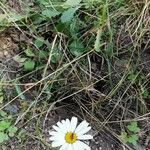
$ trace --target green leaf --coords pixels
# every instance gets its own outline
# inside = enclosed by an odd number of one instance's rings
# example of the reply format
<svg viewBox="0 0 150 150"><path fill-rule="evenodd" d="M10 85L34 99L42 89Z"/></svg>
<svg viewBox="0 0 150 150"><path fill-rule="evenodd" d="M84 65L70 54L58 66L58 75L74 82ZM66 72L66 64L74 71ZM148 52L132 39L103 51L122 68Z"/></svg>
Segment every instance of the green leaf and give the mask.
<svg viewBox="0 0 150 150"><path fill-rule="evenodd" d="M32 50L33 49L28 48L25 50L25 54L29 57L34 57L35 55Z"/></svg>
<svg viewBox="0 0 150 150"><path fill-rule="evenodd" d="M48 18L54 17L60 14L58 11L46 9L47 10L42 11L42 15L46 16L44 17L50 17Z"/></svg>
<svg viewBox="0 0 150 150"><path fill-rule="evenodd" d="M134 145L137 145L138 137L137 135L130 135L132 136L128 137L128 142Z"/></svg>
<svg viewBox="0 0 150 150"><path fill-rule="evenodd" d="M77 56L77 57L82 55L85 51L85 49L83 45L80 41L74 41L69 45L70 51L73 55Z"/></svg>
<svg viewBox="0 0 150 150"><path fill-rule="evenodd" d="M39 48L44 45L44 40L42 39L36 39L34 42L34 44L37 45L35 46Z"/></svg>
<svg viewBox="0 0 150 150"><path fill-rule="evenodd" d="M4 96L0 94L0 104L2 104L4 99Z"/></svg>
<svg viewBox="0 0 150 150"><path fill-rule="evenodd" d="M127 127L129 131L136 133L140 131L140 129L137 125L137 122L131 122Z"/></svg>
<svg viewBox="0 0 150 150"><path fill-rule="evenodd" d="M9 22L15 22L19 21L24 18L26 17L26 16L15 14L17 13L11 13L7 15L9 15L8 23Z"/></svg>
<svg viewBox="0 0 150 150"><path fill-rule="evenodd" d="M0 113L1 118L2 117L6 117L7 115L7 113L1 110Z"/></svg>
<svg viewBox="0 0 150 150"><path fill-rule="evenodd" d="M39 54L39 59L47 59L49 55L49 53L45 51L41 50L39 50L38 56Z"/></svg>
<svg viewBox="0 0 150 150"><path fill-rule="evenodd" d="M8 15L6 14L0 14L0 22L2 22L7 19Z"/></svg>
<svg viewBox="0 0 150 150"><path fill-rule="evenodd" d="M145 98L149 98L150 96L150 92L146 89L145 88L142 92L142 96Z"/></svg>
<svg viewBox="0 0 150 150"><path fill-rule="evenodd" d="M49 0L37 0L39 3L46 6L49 5Z"/></svg>
<svg viewBox="0 0 150 150"><path fill-rule="evenodd" d="M70 22L73 18L75 13L79 8L80 7L76 7L74 8L70 8L62 13L61 20L62 23Z"/></svg>
<svg viewBox="0 0 150 150"><path fill-rule="evenodd" d="M27 58L22 58L21 56L17 55L13 58L13 59L20 64L24 63Z"/></svg>
<svg viewBox="0 0 150 150"><path fill-rule="evenodd" d="M1 143L8 140L9 139L8 135L3 132L0 132L0 143Z"/></svg>
<svg viewBox="0 0 150 150"><path fill-rule="evenodd" d="M17 93L22 100L25 100L26 99L24 95L23 93L22 95L22 90L18 82L15 82L15 88Z"/></svg>
<svg viewBox="0 0 150 150"><path fill-rule="evenodd" d="M67 0L64 4L65 6L74 7L79 5L80 4L82 0Z"/></svg>
<svg viewBox="0 0 150 150"><path fill-rule="evenodd" d="M11 137L13 137L17 131L18 130L17 127L10 126L8 130L10 138Z"/></svg>
<svg viewBox="0 0 150 150"><path fill-rule="evenodd" d="M24 69L27 71L32 71L34 69L35 65L35 61L30 60L26 60L28 61L25 61L24 65Z"/></svg>
<svg viewBox="0 0 150 150"><path fill-rule="evenodd" d="M60 59L60 54L56 52L55 54L54 52L51 58L51 62L53 63L57 63Z"/></svg>
<svg viewBox="0 0 150 150"><path fill-rule="evenodd" d="M0 131L3 131L9 128L11 124L10 122L6 121L1 121L0 124Z"/></svg>
<svg viewBox="0 0 150 150"><path fill-rule="evenodd" d="M101 30L99 29L97 32L96 40L95 43L94 47L95 51L100 52L101 51L100 48L100 42L102 34Z"/></svg>
<svg viewBox="0 0 150 150"><path fill-rule="evenodd" d="M128 141L128 137L126 132L121 132L121 135L120 136L124 143L127 143Z"/></svg>

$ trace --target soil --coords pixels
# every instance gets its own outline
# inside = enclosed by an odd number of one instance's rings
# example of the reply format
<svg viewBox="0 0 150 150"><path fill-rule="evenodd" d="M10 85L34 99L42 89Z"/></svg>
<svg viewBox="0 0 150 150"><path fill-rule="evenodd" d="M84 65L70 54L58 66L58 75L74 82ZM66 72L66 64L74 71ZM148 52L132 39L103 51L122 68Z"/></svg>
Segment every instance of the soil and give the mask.
<svg viewBox="0 0 150 150"><path fill-rule="evenodd" d="M0 59L9 58L13 55L13 50L16 49L17 49L17 45L14 43L10 37L2 36L0 38Z"/></svg>

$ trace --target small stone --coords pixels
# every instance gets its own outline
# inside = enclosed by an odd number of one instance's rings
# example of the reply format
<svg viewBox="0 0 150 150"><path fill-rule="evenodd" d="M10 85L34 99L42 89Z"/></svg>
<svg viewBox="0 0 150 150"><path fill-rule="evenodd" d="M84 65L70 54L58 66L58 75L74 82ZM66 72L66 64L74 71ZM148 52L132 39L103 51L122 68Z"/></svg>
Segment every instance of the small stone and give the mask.
<svg viewBox="0 0 150 150"><path fill-rule="evenodd" d="M5 57L6 56L9 54L8 51L5 50L3 53Z"/></svg>

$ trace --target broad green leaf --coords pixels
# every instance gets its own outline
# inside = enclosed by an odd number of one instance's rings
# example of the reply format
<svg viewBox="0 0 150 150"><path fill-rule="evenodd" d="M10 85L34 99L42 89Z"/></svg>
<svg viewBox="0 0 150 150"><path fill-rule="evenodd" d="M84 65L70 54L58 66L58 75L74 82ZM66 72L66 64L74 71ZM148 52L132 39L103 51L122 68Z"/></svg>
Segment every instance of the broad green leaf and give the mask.
<svg viewBox="0 0 150 150"><path fill-rule="evenodd" d="M78 9L80 8L78 7L74 7L76 8L70 8L62 13L61 20L62 23L70 22L73 18L75 13L77 10Z"/></svg>
<svg viewBox="0 0 150 150"><path fill-rule="evenodd" d="M0 131L3 131L9 128L11 124L10 122L6 121L1 121L0 124Z"/></svg>
<svg viewBox="0 0 150 150"><path fill-rule="evenodd" d="M132 136L128 137L128 142L134 145L137 145L138 137L137 135L130 135Z"/></svg>
<svg viewBox="0 0 150 150"><path fill-rule="evenodd" d="M8 140L9 139L8 135L3 132L0 132L0 143L1 143Z"/></svg>
<svg viewBox="0 0 150 150"><path fill-rule="evenodd" d="M39 3L46 6L49 5L49 0L37 0Z"/></svg>
<svg viewBox="0 0 150 150"><path fill-rule="evenodd" d="M50 18L53 17L54 17L60 14L58 11L46 9L47 10L42 11L42 15L43 15Z"/></svg>
<svg viewBox="0 0 150 150"><path fill-rule="evenodd" d="M64 4L65 6L74 7L79 5L80 4L82 0L67 0Z"/></svg>
<svg viewBox="0 0 150 150"><path fill-rule="evenodd" d="M27 71L32 71L34 69L35 65L35 61L29 60L27 60L24 64L24 69Z"/></svg>
<svg viewBox="0 0 150 150"><path fill-rule="evenodd" d="M137 122L131 122L127 127L129 131L136 133L140 131L140 129L137 125Z"/></svg>
<svg viewBox="0 0 150 150"><path fill-rule="evenodd" d="M36 39L34 42L35 45L39 48L44 45L44 40L42 39Z"/></svg>
<svg viewBox="0 0 150 150"><path fill-rule="evenodd" d="M69 45L70 51L73 55L77 56L77 57L82 55L85 51L85 49L83 45L80 41L74 41Z"/></svg>
<svg viewBox="0 0 150 150"><path fill-rule="evenodd" d="M39 59L47 59L49 55L49 53L45 51L41 50L39 50L38 56L39 54Z"/></svg>

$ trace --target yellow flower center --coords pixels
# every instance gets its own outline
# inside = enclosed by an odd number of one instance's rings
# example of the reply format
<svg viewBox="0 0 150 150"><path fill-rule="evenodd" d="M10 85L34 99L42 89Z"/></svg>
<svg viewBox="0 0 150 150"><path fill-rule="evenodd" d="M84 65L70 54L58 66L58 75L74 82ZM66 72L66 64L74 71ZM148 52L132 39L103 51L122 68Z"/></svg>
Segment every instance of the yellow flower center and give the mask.
<svg viewBox="0 0 150 150"><path fill-rule="evenodd" d="M67 143L72 144L77 140L77 138L76 134L71 132L67 132L65 136L65 139Z"/></svg>

